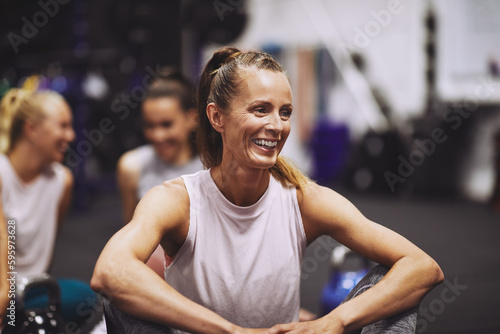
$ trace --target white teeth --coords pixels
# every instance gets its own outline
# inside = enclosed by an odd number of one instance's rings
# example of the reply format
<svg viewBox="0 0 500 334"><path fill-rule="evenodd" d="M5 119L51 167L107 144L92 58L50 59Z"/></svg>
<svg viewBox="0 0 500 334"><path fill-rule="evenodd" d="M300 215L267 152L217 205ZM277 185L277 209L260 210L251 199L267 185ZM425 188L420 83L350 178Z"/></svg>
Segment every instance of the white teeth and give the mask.
<svg viewBox="0 0 500 334"><path fill-rule="evenodd" d="M277 143L276 141L257 140L256 140L253 140L257 145L264 146L268 148L272 148L276 147Z"/></svg>

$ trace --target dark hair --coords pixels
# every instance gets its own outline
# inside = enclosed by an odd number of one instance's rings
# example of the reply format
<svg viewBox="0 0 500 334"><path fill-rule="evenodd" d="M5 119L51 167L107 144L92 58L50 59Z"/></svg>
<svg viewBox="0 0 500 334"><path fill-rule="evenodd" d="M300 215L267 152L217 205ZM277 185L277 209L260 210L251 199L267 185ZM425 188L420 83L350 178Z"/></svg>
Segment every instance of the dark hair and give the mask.
<svg viewBox="0 0 500 334"><path fill-rule="evenodd" d="M175 68L163 68L159 73L159 75L151 84L147 91L146 99L150 98L169 97L176 97L180 102L182 108L185 112L196 107L196 91L193 83Z"/></svg>
<svg viewBox="0 0 500 334"><path fill-rule="evenodd" d="M284 73L281 65L267 53L253 51L243 52L233 47L224 47L215 52L207 64L201 76L198 93L199 130L197 139L200 158L205 167L210 168L220 165L222 160L223 146L221 134L213 128L206 114L206 108L209 103L214 103L224 112L229 112L230 103L240 91L241 81L240 71L246 69L267 70ZM291 184L299 189L309 179L279 155L278 156L277 163L269 169L273 176L283 184Z"/></svg>
<svg viewBox="0 0 500 334"><path fill-rule="evenodd" d="M175 68L171 67L167 67L160 70L158 75L148 88L145 100L167 97L171 97L177 99L180 103L181 109L186 113L196 108L196 89L194 84L179 71ZM194 130L190 135L190 145L192 156L197 155L196 130Z"/></svg>

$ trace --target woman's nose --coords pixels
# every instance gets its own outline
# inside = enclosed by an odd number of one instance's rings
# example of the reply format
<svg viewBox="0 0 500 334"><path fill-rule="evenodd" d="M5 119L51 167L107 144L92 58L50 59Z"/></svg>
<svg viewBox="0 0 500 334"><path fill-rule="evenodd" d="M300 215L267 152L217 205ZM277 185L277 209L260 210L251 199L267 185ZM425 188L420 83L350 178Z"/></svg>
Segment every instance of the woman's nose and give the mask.
<svg viewBox="0 0 500 334"><path fill-rule="evenodd" d="M152 142L156 143L164 141L168 136L168 130L166 130L160 127L157 127L151 130L151 137L150 137Z"/></svg>
<svg viewBox="0 0 500 334"><path fill-rule="evenodd" d="M280 134L283 130L284 126L283 121L280 116L279 111L274 111L268 115L269 118L267 130Z"/></svg>
<svg viewBox="0 0 500 334"><path fill-rule="evenodd" d="M73 142L76 136L74 129L72 127L70 128L66 131L66 140L69 142Z"/></svg>

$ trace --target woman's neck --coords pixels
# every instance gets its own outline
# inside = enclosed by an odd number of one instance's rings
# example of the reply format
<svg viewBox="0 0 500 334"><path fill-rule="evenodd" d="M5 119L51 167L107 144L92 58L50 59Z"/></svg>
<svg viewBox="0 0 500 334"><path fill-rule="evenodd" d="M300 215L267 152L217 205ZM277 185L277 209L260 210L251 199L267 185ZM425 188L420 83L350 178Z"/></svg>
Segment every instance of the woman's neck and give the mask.
<svg viewBox="0 0 500 334"><path fill-rule="evenodd" d="M239 206L249 206L256 203L266 191L269 184L270 172L266 169L258 169L250 168L244 169L233 164L226 164L223 162L219 166L212 168L211 173L212 178L223 195L232 203Z"/></svg>
<svg viewBox="0 0 500 334"><path fill-rule="evenodd" d="M176 166L183 166L190 162L191 158L192 160L192 155L190 147L189 147L187 143L182 149L181 147L179 154L172 159L168 160L162 157L158 152L158 151L155 152L165 163Z"/></svg>
<svg viewBox="0 0 500 334"><path fill-rule="evenodd" d="M47 164L43 162L39 155L28 147L28 146L21 143L18 143L12 151L7 154L9 160L13 168L21 180L27 183L29 183L38 177L43 171L47 166Z"/></svg>

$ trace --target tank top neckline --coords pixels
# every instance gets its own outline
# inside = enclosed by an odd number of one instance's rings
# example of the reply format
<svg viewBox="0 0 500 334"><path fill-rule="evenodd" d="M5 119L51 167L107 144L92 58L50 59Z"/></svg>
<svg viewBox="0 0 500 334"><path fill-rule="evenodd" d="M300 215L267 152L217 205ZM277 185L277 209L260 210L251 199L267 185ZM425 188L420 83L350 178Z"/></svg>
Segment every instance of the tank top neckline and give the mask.
<svg viewBox="0 0 500 334"><path fill-rule="evenodd" d="M49 176L52 172L52 164L48 166L38 175L32 180L26 183L19 175L12 164L9 158L4 154L0 155L4 160L7 167L9 173L13 176L13 180L17 186L24 190L28 190L36 186L38 183L43 182L43 176L45 175Z"/></svg>
<svg viewBox="0 0 500 334"><path fill-rule="evenodd" d="M7 169L12 176L13 180L17 186L21 189L27 189L25 190L32 188L37 185L41 181L43 173L42 173L38 175L32 180L28 182L26 182L22 179L21 178L10 161L9 157L3 154L2 155L2 159L4 159Z"/></svg>
<svg viewBox="0 0 500 334"><path fill-rule="evenodd" d="M270 196L270 190L274 185L275 181L271 175L269 175L270 180L266 189L262 196L255 203L248 206L240 206L233 203L225 197L223 193L219 189L217 185L213 179L211 175L211 168L204 171L205 173L206 183L209 188L209 196L214 195L220 198L221 202L220 203L227 209L239 214L245 214L250 215L260 211L259 208L263 207L263 203L266 203L266 198Z"/></svg>

